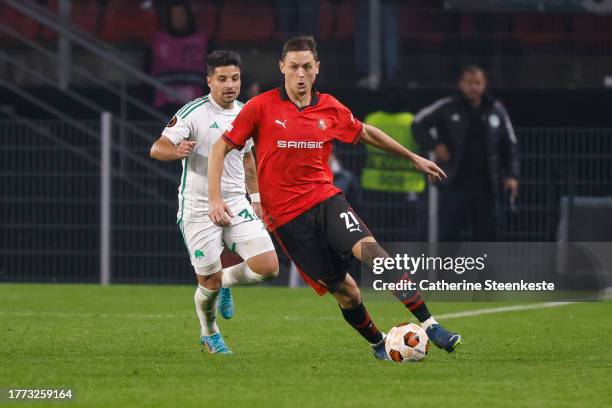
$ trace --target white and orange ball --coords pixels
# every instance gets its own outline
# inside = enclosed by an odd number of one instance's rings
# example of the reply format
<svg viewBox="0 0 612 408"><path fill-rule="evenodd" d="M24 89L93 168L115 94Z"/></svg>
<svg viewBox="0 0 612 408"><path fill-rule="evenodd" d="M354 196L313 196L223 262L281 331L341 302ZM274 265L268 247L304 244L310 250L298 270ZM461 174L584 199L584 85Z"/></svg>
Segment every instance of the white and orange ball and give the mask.
<svg viewBox="0 0 612 408"><path fill-rule="evenodd" d="M385 343L385 348L392 361L401 363L422 361L427 355L429 348L429 340L425 331L418 325L411 323L404 323L390 329L387 335Z"/></svg>

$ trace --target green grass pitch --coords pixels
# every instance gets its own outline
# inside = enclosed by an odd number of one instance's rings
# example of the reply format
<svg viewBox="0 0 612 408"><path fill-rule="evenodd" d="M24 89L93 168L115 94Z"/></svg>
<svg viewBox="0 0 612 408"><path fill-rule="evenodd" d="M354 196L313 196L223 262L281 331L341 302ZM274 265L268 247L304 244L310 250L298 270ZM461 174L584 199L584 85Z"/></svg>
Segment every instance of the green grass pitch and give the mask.
<svg viewBox="0 0 612 408"><path fill-rule="evenodd" d="M167 286L24 285L2 284L0 288L0 387L35 388L72 387L77 401L66 403L35 402L31 406L142 407L438 407L595 407L612 406L612 302L584 303L548 308L490 314L443 320L444 325L463 334L465 344L452 356L433 347L423 363L403 364L375 361L367 344L343 320L332 297L319 298L309 289L265 288L235 288L236 314L230 321L218 320L234 356L216 356L201 352L198 342L199 325L194 311L192 286ZM367 305L374 320L383 331L407 318L404 308L395 301L372 301ZM435 315L501 306L489 303L437 303L430 306ZM6 406L23 406L27 403L11 402Z"/></svg>

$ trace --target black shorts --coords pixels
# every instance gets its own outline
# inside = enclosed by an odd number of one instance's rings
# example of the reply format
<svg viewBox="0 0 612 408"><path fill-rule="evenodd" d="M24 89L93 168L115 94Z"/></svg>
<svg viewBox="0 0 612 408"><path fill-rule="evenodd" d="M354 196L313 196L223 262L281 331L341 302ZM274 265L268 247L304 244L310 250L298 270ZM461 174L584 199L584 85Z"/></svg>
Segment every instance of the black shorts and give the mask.
<svg viewBox="0 0 612 408"><path fill-rule="evenodd" d="M333 292L335 287L345 279L352 257L352 248L359 240L372 235L364 223L353 210L342 194L337 194L320 203L287 223L276 229L275 234L276 238L300 271L319 284L323 284L329 291ZM313 286L320 294L325 293Z"/></svg>

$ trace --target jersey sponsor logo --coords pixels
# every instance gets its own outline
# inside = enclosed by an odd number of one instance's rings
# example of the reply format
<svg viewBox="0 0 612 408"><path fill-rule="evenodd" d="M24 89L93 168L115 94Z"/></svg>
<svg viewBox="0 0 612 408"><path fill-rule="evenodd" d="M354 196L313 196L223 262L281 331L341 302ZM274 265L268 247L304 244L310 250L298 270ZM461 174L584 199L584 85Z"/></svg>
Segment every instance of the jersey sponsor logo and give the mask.
<svg viewBox="0 0 612 408"><path fill-rule="evenodd" d="M210 126L209 128L214 129L218 129L220 128L218 124L216 123L218 122L213 122Z"/></svg>
<svg viewBox="0 0 612 408"><path fill-rule="evenodd" d="M293 141L277 140L277 147L282 148L310 149L319 149L323 147L324 141Z"/></svg>
<svg viewBox="0 0 612 408"><path fill-rule="evenodd" d="M287 120L281 122L281 121L277 119L276 121L275 119L275 124L279 124L281 126L285 129L287 129L286 126L286 124Z"/></svg>
<svg viewBox="0 0 612 408"><path fill-rule="evenodd" d="M175 126L175 125L177 122L177 118L175 115L166 126L167 127L171 127Z"/></svg>
<svg viewBox="0 0 612 408"><path fill-rule="evenodd" d="M319 119L318 122L318 126L320 130L325 130L326 128L326 123L324 119Z"/></svg>

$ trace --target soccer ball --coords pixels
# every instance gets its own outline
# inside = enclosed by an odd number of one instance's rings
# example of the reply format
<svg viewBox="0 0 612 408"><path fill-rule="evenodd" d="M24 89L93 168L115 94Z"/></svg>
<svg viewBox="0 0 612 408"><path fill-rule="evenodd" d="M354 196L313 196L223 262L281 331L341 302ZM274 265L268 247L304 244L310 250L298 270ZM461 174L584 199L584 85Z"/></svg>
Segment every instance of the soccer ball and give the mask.
<svg viewBox="0 0 612 408"><path fill-rule="evenodd" d="M385 348L387 353L392 360L399 363L410 362L417 362L423 360L427 355L429 348L429 340L425 331L418 325L411 323L404 323L390 329L385 340Z"/></svg>

